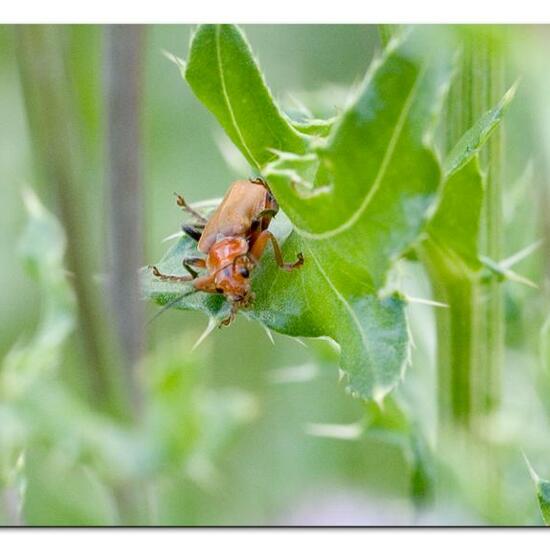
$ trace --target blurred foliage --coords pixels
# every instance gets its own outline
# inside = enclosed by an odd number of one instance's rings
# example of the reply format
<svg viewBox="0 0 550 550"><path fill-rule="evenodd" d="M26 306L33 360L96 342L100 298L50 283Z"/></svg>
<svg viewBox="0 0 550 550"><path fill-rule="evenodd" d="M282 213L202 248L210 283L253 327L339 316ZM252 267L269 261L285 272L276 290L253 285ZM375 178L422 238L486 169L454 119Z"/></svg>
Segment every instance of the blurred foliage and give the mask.
<svg viewBox="0 0 550 550"><path fill-rule="evenodd" d="M274 334L273 346L259 324L240 317L229 330L214 331L197 351L190 352L205 323L201 312L166 312L151 324L147 355L138 368L146 396L143 417L137 424L122 423L97 411L80 368L84 347L75 326L71 277L63 262L64 231L48 211L59 213L52 189L34 165L15 57L14 28L0 26L0 177L3 183L0 208L3 224L0 349L0 523L57 524L118 524L121 520L121 488L130 483L140 488L150 523L189 525L332 523L405 523L454 524L487 522L474 504L481 480L463 473L480 460L479 448L461 448L457 441L444 442L448 453L438 455L434 312L428 306L410 301L407 312L412 342L411 363L401 386L380 405L350 399L337 379L338 354L324 340L308 340L305 348L298 340ZM167 245L161 241L181 226L180 212L173 205L173 191L182 192L191 202L221 196L233 178L252 175L235 147L222 134L215 119L197 102L161 50L186 58L191 29L187 26L150 26L147 31L144 125L147 258L160 258ZM493 520L498 523L531 524L540 522L536 496L519 449L523 449L544 477L549 454L550 377L538 353L547 354L548 285L549 252L546 240L513 269L538 284L540 291L511 283L505 285L507 354L502 374L502 403L491 421L492 441L500 456L501 506ZM300 134L327 136L338 116L349 106L379 45L375 26L257 26L243 27L276 101L291 118ZM504 253L508 257L547 235L550 116L547 99L550 86L547 52L550 35L546 27L515 27L500 42L512 74L521 74L522 80L504 123L507 141L504 189ZM77 184L86 237L83 244L93 261L93 274L99 285L104 271L105 213L102 72L102 28L95 26L64 27L65 48L87 166ZM431 298L426 275L419 264L400 259L388 277L409 297ZM443 470L451 488L441 497L434 486L434 472ZM27 191L28 216L20 192L32 183L46 208ZM444 158L437 128L435 135L436 157ZM440 34L455 35L458 29L439 26Z"/></svg>

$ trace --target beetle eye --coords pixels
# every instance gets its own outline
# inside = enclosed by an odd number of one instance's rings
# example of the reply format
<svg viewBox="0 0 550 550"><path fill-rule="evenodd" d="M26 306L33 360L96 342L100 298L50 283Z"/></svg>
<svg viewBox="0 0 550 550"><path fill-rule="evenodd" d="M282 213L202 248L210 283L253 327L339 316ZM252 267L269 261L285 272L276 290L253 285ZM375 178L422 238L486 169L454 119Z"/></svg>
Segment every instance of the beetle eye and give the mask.
<svg viewBox="0 0 550 550"><path fill-rule="evenodd" d="M217 293L219 294L223 294L224 292L225 291L221 288L217 287L216 290Z"/></svg>
<svg viewBox="0 0 550 550"><path fill-rule="evenodd" d="M238 268L239 270L240 275L244 278L248 278L250 274L248 269L246 267L242 267L242 266Z"/></svg>

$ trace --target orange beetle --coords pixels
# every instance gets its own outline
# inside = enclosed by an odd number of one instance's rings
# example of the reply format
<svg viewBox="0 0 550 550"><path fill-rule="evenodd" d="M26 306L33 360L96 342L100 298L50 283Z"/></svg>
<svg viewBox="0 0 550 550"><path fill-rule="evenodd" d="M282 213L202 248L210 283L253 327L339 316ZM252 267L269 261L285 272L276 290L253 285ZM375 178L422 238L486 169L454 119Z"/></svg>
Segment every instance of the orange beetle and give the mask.
<svg viewBox="0 0 550 550"><path fill-rule="evenodd" d="M195 225L184 225L182 229L189 236L198 241L197 249L207 257L184 258L183 265L190 275L180 276L163 274L153 265L153 274L162 281L184 282L193 281L194 288L199 291L223 294L231 304L231 312L229 317L222 322L227 326L234 318L238 310L251 304L254 298L251 288L250 276L254 268L260 261L269 240L272 244L277 265L282 269L289 271L301 267L304 261L301 252L294 263L284 263L280 247L275 237L268 229L271 220L278 211L278 205L267 184L263 179L238 180L231 185L222 202L212 215L209 220L187 205L182 196L176 195L178 205L196 219ZM192 267L208 270L206 274L200 276Z"/></svg>

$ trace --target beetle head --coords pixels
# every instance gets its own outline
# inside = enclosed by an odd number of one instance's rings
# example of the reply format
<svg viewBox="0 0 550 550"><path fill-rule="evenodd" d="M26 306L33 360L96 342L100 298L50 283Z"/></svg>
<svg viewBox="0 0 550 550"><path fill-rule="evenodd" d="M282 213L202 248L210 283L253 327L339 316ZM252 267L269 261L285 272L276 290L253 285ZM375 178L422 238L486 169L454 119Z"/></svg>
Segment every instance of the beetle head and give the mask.
<svg viewBox="0 0 550 550"><path fill-rule="evenodd" d="M246 307L253 300L253 294L251 291L251 283L250 278L254 265L248 257L244 254L233 259L230 265L219 272L216 276L216 288L222 291L225 296L232 302L239 303L242 307Z"/></svg>
<svg viewBox="0 0 550 550"><path fill-rule="evenodd" d="M215 285L217 292L224 294L232 303L239 303L242 307L246 307L253 299L253 294L251 291L251 283L250 279L254 264L248 256L248 244L245 238L239 237L227 237L217 242L212 248L209 253L208 264L211 270L215 270Z"/></svg>

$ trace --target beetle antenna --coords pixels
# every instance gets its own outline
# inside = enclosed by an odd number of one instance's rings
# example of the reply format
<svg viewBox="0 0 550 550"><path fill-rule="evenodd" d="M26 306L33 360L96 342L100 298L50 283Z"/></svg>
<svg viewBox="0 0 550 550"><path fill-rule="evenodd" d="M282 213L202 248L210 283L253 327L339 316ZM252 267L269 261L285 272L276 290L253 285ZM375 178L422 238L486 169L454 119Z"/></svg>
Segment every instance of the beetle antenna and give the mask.
<svg viewBox="0 0 550 550"><path fill-rule="evenodd" d="M193 290L178 296L166 304L158 311L151 317L147 323L147 327L156 319L162 314L169 309L173 307L184 298L188 296L197 292L197 289L193 289Z"/></svg>

